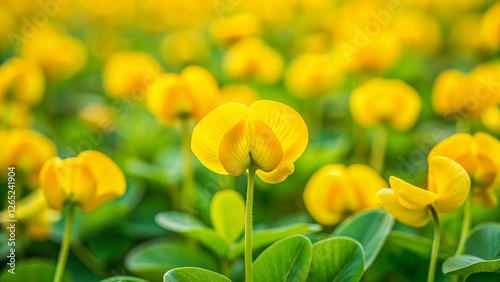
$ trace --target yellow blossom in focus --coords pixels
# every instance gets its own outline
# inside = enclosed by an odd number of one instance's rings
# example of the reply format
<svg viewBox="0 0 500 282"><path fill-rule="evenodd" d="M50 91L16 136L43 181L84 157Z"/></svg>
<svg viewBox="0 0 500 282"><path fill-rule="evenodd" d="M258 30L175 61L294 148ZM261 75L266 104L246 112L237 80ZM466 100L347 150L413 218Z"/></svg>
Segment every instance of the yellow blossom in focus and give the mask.
<svg viewBox="0 0 500 282"><path fill-rule="evenodd" d="M224 72L229 76L235 79L254 79L260 82L268 84L274 83L280 78L283 66L283 59L280 53L268 46L261 40L257 38L248 38L239 41L231 46L224 56L223 65Z"/></svg>
<svg viewBox="0 0 500 282"><path fill-rule="evenodd" d="M488 207L496 206L498 201L494 193L500 188L500 141L494 137L485 133L479 132L472 135L463 133L454 135L438 143L431 151L429 155L429 161L435 156L443 156L452 159L461 165L467 172L471 178L474 190L474 198L481 204Z"/></svg>
<svg viewBox="0 0 500 282"><path fill-rule="evenodd" d="M294 170L294 163L302 154L308 144L308 132L307 127L301 116L293 109L281 103L267 100L262 100L254 103L249 107L242 104L232 103L222 105L210 113L198 123L193 132L192 137L191 148L194 154L205 167L218 174L238 176L248 169L255 169L258 177L267 183L278 183L284 181Z"/></svg>
<svg viewBox="0 0 500 282"><path fill-rule="evenodd" d="M78 114L79 118L83 120L87 124L91 127L99 129L103 131L108 131L112 129L116 120L116 112L111 107L106 104L97 102L86 105L83 109L81 109Z"/></svg>
<svg viewBox="0 0 500 282"><path fill-rule="evenodd" d="M333 225L338 223L345 218L348 214L359 210L365 208L376 206L378 203L376 195L379 190L388 186L387 182L371 168L367 166L359 164L352 165L348 167L338 164L333 165L326 165L314 173L306 185L303 196L306 208L311 216L318 222L324 225Z"/></svg>
<svg viewBox="0 0 500 282"><path fill-rule="evenodd" d="M500 3L497 3L490 7L489 10L484 13L481 25L481 33L485 42L491 49L496 50L500 50Z"/></svg>
<svg viewBox="0 0 500 282"><path fill-rule="evenodd" d="M196 30L180 30L178 31L173 31L163 38L160 49L162 57L166 64L177 67L185 66L190 64L206 62L210 55L210 47L206 39L202 33Z"/></svg>
<svg viewBox="0 0 500 282"><path fill-rule="evenodd" d="M421 12L417 10L412 10L410 11L406 11L396 17L393 24L394 29L401 41L405 49L409 49L418 52L426 54L433 54L440 46L442 41L440 27L439 23L436 18L427 13Z"/></svg>
<svg viewBox="0 0 500 282"><path fill-rule="evenodd" d="M303 54L292 61L287 71L285 80L287 88L290 92L300 97L306 97L317 96L326 93L334 87L338 86L343 82L344 72L344 66L340 60L334 58L333 55L323 54Z"/></svg>
<svg viewBox="0 0 500 282"><path fill-rule="evenodd" d="M195 66L189 66L183 70L180 74L167 73L159 77L156 81L147 91L146 102L148 108L156 117L159 122L165 125L171 125L179 118L188 118L192 117L196 120L200 120L218 105L220 95L220 91L217 82L210 72L201 67Z"/></svg>
<svg viewBox="0 0 500 282"><path fill-rule="evenodd" d="M22 56L39 63L43 68L49 78L66 78L73 75L84 67L87 59L87 51L83 42L62 32L51 26L48 26L38 30L34 36L24 43L21 49Z"/></svg>
<svg viewBox="0 0 500 282"><path fill-rule="evenodd" d="M259 21L254 14L248 13L240 13L225 17L222 19L217 19L213 21L210 27L210 33L213 38L219 42L226 44L232 43L244 38L256 36L260 34L260 25Z"/></svg>
<svg viewBox="0 0 500 282"><path fill-rule="evenodd" d="M11 58L0 67L0 101L9 97L13 100L31 105L37 104L41 99L45 90L45 77L43 71L39 65L35 62L21 58Z"/></svg>
<svg viewBox="0 0 500 282"><path fill-rule="evenodd" d="M53 224L60 219L60 212L49 208L43 195L42 191L38 189L17 202L16 211L16 219L25 227L27 232L30 237L36 240L44 240L48 239L52 231L52 224ZM7 210L5 210L0 212L0 222L5 222L9 219Z"/></svg>
<svg viewBox="0 0 500 282"><path fill-rule="evenodd" d="M354 120L360 125L364 127L373 127L382 123L386 123L398 130L406 130L412 127L418 119L421 108L421 100L416 90L401 80L393 79L371 79L353 91L350 101L350 109Z"/></svg>
<svg viewBox="0 0 500 282"><path fill-rule="evenodd" d="M484 112L481 117L482 124L491 132L500 133L500 108L496 106L493 106L484 111Z"/></svg>
<svg viewBox="0 0 500 282"><path fill-rule="evenodd" d="M1 131L0 134L0 146L2 149L2 154L0 154L0 168L6 172L9 166L14 166L20 171L24 173L30 187L35 188L38 184L38 175L44 163L50 158L56 155L56 148L52 141L36 131L29 129L11 129L13 130Z"/></svg>
<svg viewBox="0 0 500 282"><path fill-rule="evenodd" d="M58 210L62 210L65 204L75 204L80 206L84 211L91 211L106 202L114 198L121 196L125 193L126 185L125 178L119 167L107 156L97 151L88 150L81 153L76 157L68 158L63 160L58 157L54 157L48 160L44 165L40 173L40 185L50 208Z"/></svg>
<svg viewBox="0 0 500 282"><path fill-rule="evenodd" d="M221 105L232 102L236 103L240 103L245 105L249 107L253 103L258 100L258 94L250 87L246 85L242 84L230 84L232 85L227 85L221 88L220 106Z"/></svg>
<svg viewBox="0 0 500 282"><path fill-rule="evenodd" d="M119 52L112 55L107 61L103 69L103 81L105 90L108 95L115 98L133 98L135 94L142 97L150 84L156 79L160 72L160 67L156 60L147 53L137 52Z"/></svg>
<svg viewBox="0 0 500 282"><path fill-rule="evenodd" d="M432 206L437 212L444 213L452 212L460 208L465 201L469 193L471 181L465 169L459 164L448 158L439 156L430 158L428 177L428 186L427 190L412 185L392 175L389 180L392 189L384 188L377 193L379 201L382 206L386 210L399 221L409 226L418 227L424 226L429 221L430 217L429 206Z"/></svg>

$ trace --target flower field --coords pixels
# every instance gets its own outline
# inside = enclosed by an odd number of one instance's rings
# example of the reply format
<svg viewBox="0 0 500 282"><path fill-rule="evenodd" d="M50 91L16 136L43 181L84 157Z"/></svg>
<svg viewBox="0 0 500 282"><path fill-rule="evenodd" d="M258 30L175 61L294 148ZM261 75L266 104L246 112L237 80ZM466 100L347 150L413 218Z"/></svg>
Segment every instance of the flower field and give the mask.
<svg viewBox="0 0 500 282"><path fill-rule="evenodd" d="M0 282L48 282L200 282L461 281L500 281L500 3L493 0L310 0L113 0L105 1L83 0L0 1L0 223Z"/></svg>

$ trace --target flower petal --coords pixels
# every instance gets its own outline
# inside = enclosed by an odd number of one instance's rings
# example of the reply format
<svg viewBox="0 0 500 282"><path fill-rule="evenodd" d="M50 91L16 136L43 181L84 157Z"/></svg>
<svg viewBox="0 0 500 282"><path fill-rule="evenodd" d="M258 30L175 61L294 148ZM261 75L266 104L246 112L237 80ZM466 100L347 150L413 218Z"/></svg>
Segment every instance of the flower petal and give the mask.
<svg viewBox="0 0 500 282"><path fill-rule="evenodd" d="M359 202L361 208L373 206L377 205L377 193L380 189L389 187L388 183L374 170L370 167L365 165L359 164L353 164L347 168L347 172L352 183Z"/></svg>
<svg viewBox="0 0 500 282"><path fill-rule="evenodd" d="M193 109L193 116L199 120L200 120L211 111L214 109L219 101L220 91L217 82L210 72L203 68L198 66L189 66L182 71L181 78L189 89L190 98Z"/></svg>
<svg viewBox="0 0 500 282"><path fill-rule="evenodd" d="M460 208L466 199L469 193L471 182L467 173L463 167L449 158L438 156L431 159L429 166L429 173L428 177L429 185L429 190L437 194L438 198L435 203L436 210L439 212L451 212Z"/></svg>
<svg viewBox="0 0 500 282"><path fill-rule="evenodd" d="M470 173L474 171L476 162L475 160L473 151L474 141L471 135L464 133L460 133L451 136L437 144L431 151L428 156L428 163L434 156L442 156L447 157L459 163L463 167Z"/></svg>
<svg viewBox="0 0 500 282"><path fill-rule="evenodd" d="M423 208L435 202L438 197L436 194L421 188L412 185L396 177L391 176L389 180L391 188L392 188L400 204L407 208L412 209Z"/></svg>
<svg viewBox="0 0 500 282"><path fill-rule="evenodd" d="M219 151L219 158L222 165L227 172L234 176L238 176L248 169L251 163L250 149L247 137L247 120L242 120L228 131L223 138L220 144Z"/></svg>
<svg viewBox="0 0 500 282"><path fill-rule="evenodd" d="M54 209L61 210L63 209L63 206L66 199L63 193L61 185L60 185L56 169L56 167L62 160L58 157L53 157L46 161L41 170L39 178L40 182L40 188L43 192L45 196L48 206Z"/></svg>
<svg viewBox="0 0 500 282"><path fill-rule="evenodd" d="M224 174L228 174L228 173L222 164L219 158L219 152L222 140L227 133L236 125L241 121L247 118L248 114L248 108L241 104L233 103L229 103L219 107L204 117L193 130L191 148L194 154L203 165L215 173Z"/></svg>
<svg viewBox="0 0 500 282"><path fill-rule="evenodd" d="M97 151L89 150L79 154L77 158L81 160L82 163L91 173L96 182L96 190L93 198L89 201L82 203L82 208L87 211L92 210L109 200L120 196L124 194L126 189L126 181L122 171L120 169L109 157Z"/></svg>
<svg viewBox="0 0 500 282"><path fill-rule="evenodd" d="M415 209L409 209L402 205L400 203L398 200L394 190L388 188L384 188L377 193L380 204L394 217L399 221L407 225L415 227L420 227L426 225L430 218L427 206Z"/></svg>
<svg viewBox="0 0 500 282"><path fill-rule="evenodd" d="M176 96L172 90L179 84L179 80L177 75L173 74L165 74L159 77L155 83L151 85L147 91L146 98L146 104L148 108L155 116L159 122L165 125L171 125L174 121L176 117L177 113L176 104Z"/></svg>
<svg viewBox="0 0 500 282"><path fill-rule="evenodd" d="M259 178L265 182L270 184L274 184L282 182L290 175L294 172L294 164L285 165L281 162L273 171L269 172L265 172L259 169L256 173Z"/></svg>

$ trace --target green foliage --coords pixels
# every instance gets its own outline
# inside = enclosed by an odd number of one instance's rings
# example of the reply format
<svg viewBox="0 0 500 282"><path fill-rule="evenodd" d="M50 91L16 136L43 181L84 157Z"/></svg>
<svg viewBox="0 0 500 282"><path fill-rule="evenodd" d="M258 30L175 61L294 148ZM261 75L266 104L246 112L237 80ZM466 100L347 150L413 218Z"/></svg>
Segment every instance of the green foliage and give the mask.
<svg viewBox="0 0 500 282"><path fill-rule="evenodd" d="M198 282L202 281L219 282L230 282L231 280L226 277L215 272L209 271L204 269L192 267L186 267L182 268L179 268L168 271L164 276L163 281L166 282Z"/></svg>
<svg viewBox="0 0 500 282"><path fill-rule="evenodd" d="M44 259L32 259L24 261L16 262L15 274L9 273L8 270L11 269L7 266L3 266L3 270L0 276L0 281L5 282L34 281L38 281L43 282L52 281L55 275L56 267L56 262ZM74 282L74 281L67 271L66 272L63 278L63 282Z"/></svg>

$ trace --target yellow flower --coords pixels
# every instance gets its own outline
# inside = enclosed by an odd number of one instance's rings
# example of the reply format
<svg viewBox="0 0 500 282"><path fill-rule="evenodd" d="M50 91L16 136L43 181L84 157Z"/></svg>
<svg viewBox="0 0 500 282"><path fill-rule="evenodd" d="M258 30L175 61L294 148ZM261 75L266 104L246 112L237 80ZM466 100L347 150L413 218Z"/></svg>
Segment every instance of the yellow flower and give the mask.
<svg viewBox="0 0 500 282"><path fill-rule="evenodd" d="M438 212L445 213L454 211L461 207L465 201L468 195L470 187L470 179L463 167L449 158L438 156L431 159L429 163L428 182L428 189L426 190L412 185L396 177L390 177L389 181L392 189L386 188L379 191L377 195L380 203L386 210L398 220L407 225L415 227L420 227L426 225L430 218L429 207L430 205Z"/></svg>
<svg viewBox="0 0 500 282"><path fill-rule="evenodd" d="M231 103L223 105L213 111L200 121L193 131L191 149L195 155L205 167L219 174L238 176L251 167L257 170L257 175L264 181L268 183L278 183L284 181L294 170L294 163L304 151L308 142L308 133L306 124L298 113L290 107L278 102L262 100L254 103L249 107L241 104Z"/></svg>
<svg viewBox="0 0 500 282"><path fill-rule="evenodd" d="M125 178L119 167L107 156L97 151L88 150L81 153L76 157L62 160L58 157L50 158L44 165L40 173L40 185L47 201L49 207L58 210L62 210L65 204L70 203L80 205L84 211L91 211L104 203L125 193L126 185Z"/></svg>
<svg viewBox="0 0 500 282"><path fill-rule="evenodd" d="M500 108L496 106L494 106L489 108L482 114L481 119L482 123L489 131L497 133L500 133Z"/></svg>
<svg viewBox="0 0 500 282"><path fill-rule="evenodd" d="M303 196L305 205L310 215L318 222L324 225L333 225L338 223L349 213L357 211L361 209L377 205L377 191L388 186L387 182L381 177L371 168L367 166L359 164L352 165L348 167L338 164L333 165L326 165L313 174L306 185Z"/></svg>
<svg viewBox="0 0 500 282"><path fill-rule="evenodd" d="M160 68L156 60L146 53L138 52L120 52L112 55L105 64L103 71L103 81L106 92L109 96L116 98L129 98L138 95L140 96L144 94L148 87L156 78L159 74Z"/></svg>
<svg viewBox="0 0 500 282"><path fill-rule="evenodd" d="M41 190L36 190L17 202L16 216L16 220L19 220L25 227L28 234L31 238L38 240L45 240L49 238L52 230L51 225L60 219L60 212L49 208ZM8 218L8 210L0 211L0 221L5 223Z"/></svg>
<svg viewBox="0 0 500 282"><path fill-rule="evenodd" d="M14 129L0 132L0 146L3 151L0 155L0 168L5 172L9 166L14 166L25 173L30 187L35 188L38 182L38 175L44 163L56 154L56 148L52 141L34 130L28 129Z"/></svg>
<svg viewBox="0 0 500 282"><path fill-rule="evenodd" d="M37 104L42 98L45 88L45 78L42 68L35 62L21 58L11 58L0 67L0 101L8 97L11 91L13 100L31 105Z"/></svg>
<svg viewBox="0 0 500 282"><path fill-rule="evenodd" d="M245 105L249 107L253 103L258 100L258 94L250 87L246 85L242 84L230 84L225 86L221 88L221 94L220 105L232 102L236 103L240 103Z"/></svg>
<svg viewBox="0 0 500 282"><path fill-rule="evenodd" d="M304 54L294 59L289 66L286 76L286 81L287 89L292 93L300 97L309 97L323 94L330 90L334 87L339 85L343 82L344 70L343 65L331 55L325 54Z"/></svg>
<svg viewBox="0 0 500 282"><path fill-rule="evenodd" d="M165 74L159 77L155 83L148 89L146 100L147 107L155 115L159 122L165 125L171 125L179 118L187 118L191 117L197 120L201 119L217 106L219 96L220 96L219 88L215 79L210 72L203 68L196 66L189 66L183 70L180 74Z"/></svg>
<svg viewBox="0 0 500 282"><path fill-rule="evenodd" d="M489 10L484 13L481 25L481 32L484 42L492 49L497 51L500 47L500 3L496 3L496 4L489 8Z"/></svg>
<svg viewBox="0 0 500 282"><path fill-rule="evenodd" d="M473 180L473 188L478 188L473 190L475 199L481 204L488 207L496 206L498 201L494 192L500 188L500 141L492 136L482 132L478 132L473 135L463 133L454 135L438 143L431 151L429 155L429 159L435 156L443 156L451 159L463 166Z"/></svg>
<svg viewBox="0 0 500 282"><path fill-rule="evenodd" d="M222 43L226 44L230 44L244 38L255 36L259 35L260 31L260 23L254 14L248 13L240 13L238 14L232 15L225 17L222 19L217 19L213 21L210 27L210 33L213 38Z"/></svg>
<svg viewBox="0 0 500 282"><path fill-rule="evenodd" d="M161 43L160 51L163 59L168 65L179 67L191 64L206 62L210 55L210 47L205 37L200 31L194 30L178 30L171 33L164 37Z"/></svg>
<svg viewBox="0 0 500 282"><path fill-rule="evenodd" d="M31 110L30 106L26 105L26 104L13 101L8 101L4 102L0 102L0 117L1 121L6 127L11 128L21 128L30 127L33 119Z"/></svg>
<svg viewBox="0 0 500 282"><path fill-rule="evenodd" d="M53 27L48 26L37 31L34 37L27 41L22 47L21 52L22 56L38 62L44 69L48 77L53 78L66 78L73 75L84 67L87 59L87 51L83 42L62 32L57 30Z"/></svg>
<svg viewBox="0 0 500 282"><path fill-rule="evenodd" d="M450 28L449 37L450 44L451 46L450 51L459 51L474 55L478 55L485 51L486 47L482 37L480 33L478 33L477 27L481 25L481 19L480 15L476 14L472 14L459 17L455 19Z"/></svg>
<svg viewBox="0 0 500 282"><path fill-rule="evenodd" d="M82 109L78 113L79 118L83 120L87 124L91 127L99 129L103 131L109 131L114 128L114 126L116 119L116 112L111 107L103 103L95 102L87 105Z"/></svg>
<svg viewBox="0 0 500 282"><path fill-rule="evenodd" d="M254 79L260 82L268 84L274 83L280 78L283 66L283 58L279 53L267 45L261 40L257 38L248 38L239 41L230 47L224 57L223 64L223 69L226 74L235 79Z"/></svg>
<svg viewBox="0 0 500 282"><path fill-rule="evenodd" d="M371 79L361 86L355 89L351 96L350 103L351 114L356 122L364 127L372 127L382 123L387 123L397 130L406 130L412 127L417 121L421 107L421 100L417 92L410 86L401 80L393 79Z"/></svg>
<svg viewBox="0 0 500 282"><path fill-rule="evenodd" d="M486 109L500 102L500 88L496 82L500 77L500 64L483 64L478 66L468 75L455 70L447 70L441 73L435 80L432 99L433 107L438 114L445 116L457 116L463 118L471 117L476 118L480 116Z"/></svg>
<svg viewBox="0 0 500 282"><path fill-rule="evenodd" d="M440 27L439 23L436 18L427 13L416 10L409 10L411 11L406 11L396 17L393 24L395 31L402 42L405 49L409 49L413 51L428 54L434 53L440 46L442 41Z"/></svg>

